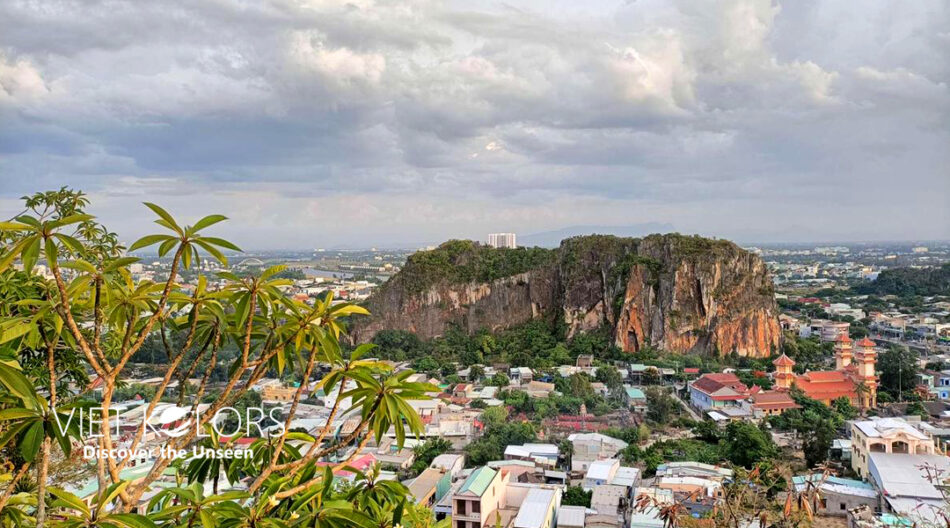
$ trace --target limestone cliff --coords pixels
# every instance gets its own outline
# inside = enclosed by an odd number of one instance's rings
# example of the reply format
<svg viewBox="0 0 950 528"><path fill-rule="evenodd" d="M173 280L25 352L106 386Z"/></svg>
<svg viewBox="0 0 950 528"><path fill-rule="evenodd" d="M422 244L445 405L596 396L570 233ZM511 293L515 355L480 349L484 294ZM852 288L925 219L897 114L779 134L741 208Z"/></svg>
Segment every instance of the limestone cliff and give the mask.
<svg viewBox="0 0 950 528"><path fill-rule="evenodd" d="M640 239L595 235L566 239L557 250L539 249L496 250L465 241L450 241L435 250L414 254L403 269L366 302L373 316L353 328L354 339L365 342L382 329L411 330L426 339L441 335L451 323L473 332L483 328L496 330L514 326L539 317L562 318L569 336L605 326L611 328L617 345L628 352L648 345L670 351L767 356L778 347L781 336L770 276L762 260L729 242L673 234L650 236Z"/></svg>

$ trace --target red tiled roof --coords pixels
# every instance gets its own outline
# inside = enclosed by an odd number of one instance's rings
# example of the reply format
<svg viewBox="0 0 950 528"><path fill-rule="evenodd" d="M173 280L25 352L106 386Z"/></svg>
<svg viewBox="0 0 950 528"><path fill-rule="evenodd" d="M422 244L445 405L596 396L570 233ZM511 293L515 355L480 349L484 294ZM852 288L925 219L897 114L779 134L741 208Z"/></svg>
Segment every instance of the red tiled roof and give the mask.
<svg viewBox="0 0 950 528"><path fill-rule="evenodd" d="M852 398L856 396L856 389L855 385L849 378L842 381L814 383L809 381L803 376L796 379L796 384L808 397L819 400L833 400L841 396Z"/></svg>
<svg viewBox="0 0 950 528"><path fill-rule="evenodd" d="M737 400L745 398L748 391L747 387L740 382L735 376L730 374L722 375L718 375L706 374L693 382L692 387L710 396L711 399L718 401L724 401ZM734 380L731 385L720 381L716 379L717 375L721 379ZM723 378L723 376L731 376L732 378Z"/></svg>
<svg viewBox="0 0 950 528"><path fill-rule="evenodd" d="M731 373L712 373L702 376L713 380L738 392L746 392L749 388L742 383L736 375Z"/></svg>
<svg viewBox="0 0 950 528"><path fill-rule="evenodd" d="M857 345L863 347L873 347L877 344L866 337L857 342Z"/></svg>
<svg viewBox="0 0 950 528"><path fill-rule="evenodd" d="M684 368L684 373L690 374L694 374L699 373L700 369L698 368Z"/></svg>
<svg viewBox="0 0 950 528"><path fill-rule="evenodd" d="M844 372L837 371L811 371L799 376L804 378L813 383L817 383L840 382L848 379Z"/></svg>
<svg viewBox="0 0 950 528"><path fill-rule="evenodd" d="M844 333L842 333L837 337L835 341L838 342L844 343L848 343L852 342L852 341L848 335Z"/></svg>
<svg viewBox="0 0 950 528"><path fill-rule="evenodd" d="M757 408L770 410L798 408L800 407L791 397L787 392L781 391L763 391L753 397L753 406Z"/></svg>
<svg viewBox="0 0 950 528"><path fill-rule="evenodd" d="M778 366L793 366L797 363L793 360L783 353L780 357L773 361L773 365Z"/></svg>

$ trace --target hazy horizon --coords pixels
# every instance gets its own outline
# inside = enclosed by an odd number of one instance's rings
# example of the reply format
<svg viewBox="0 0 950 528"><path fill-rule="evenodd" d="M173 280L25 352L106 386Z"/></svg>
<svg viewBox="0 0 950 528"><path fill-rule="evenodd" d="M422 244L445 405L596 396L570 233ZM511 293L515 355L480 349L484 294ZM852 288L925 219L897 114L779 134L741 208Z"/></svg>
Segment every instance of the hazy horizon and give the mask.
<svg viewBox="0 0 950 528"><path fill-rule="evenodd" d="M452 238L483 240L489 232L542 233L577 226L669 225L677 232L731 239L743 244L950 240L950 4L944 1L888 2L730 0L705 3L676 0L508 2L283 0L145 3L122 0L106 4L3 2L0 6L0 217L18 213L20 195L67 185L89 192L92 212L127 241L157 229L142 201L158 202L186 223L213 212L233 218L214 232L248 249L430 245Z"/></svg>

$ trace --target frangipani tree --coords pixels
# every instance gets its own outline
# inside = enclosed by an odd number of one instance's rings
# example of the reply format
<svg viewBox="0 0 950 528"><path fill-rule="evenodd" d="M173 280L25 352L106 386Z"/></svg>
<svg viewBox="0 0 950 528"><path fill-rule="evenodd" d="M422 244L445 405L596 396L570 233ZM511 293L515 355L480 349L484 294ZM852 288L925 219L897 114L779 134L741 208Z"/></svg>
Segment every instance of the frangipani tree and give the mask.
<svg viewBox="0 0 950 528"><path fill-rule="evenodd" d="M21 510L42 527L49 518L44 476L52 448L68 451L77 434L56 432L57 414L83 404L87 387L65 393L57 388L62 377L89 375L101 388L101 423L98 447L111 452L116 446L112 408L114 393L125 381L130 360L150 338L161 340L168 365L144 414L150 415L175 380L181 384L176 399L197 411L226 345L237 351L227 366L227 380L218 384L205 412L193 414L196 425L166 443L170 451L190 447L218 411L238 400L269 372L292 374L302 381L289 404L282 434L257 440L254 445L262 449L251 459L227 467L228 479L244 479L248 484L246 495L229 495L223 501L187 487L165 493L162 500L185 504L190 526L208 526L213 511L217 526L368 525L376 523L352 511L357 503L369 511L411 511L411 500L386 496L384 505L363 505L367 498L334 496L333 470L346 467L367 443L393 429L401 446L407 431L418 436L423 424L407 400L424 398L435 387L408 381L409 372L394 373L385 363L364 359L372 347L364 345L347 355L339 344L349 318L367 314L361 306L334 302L331 295L310 305L288 298L280 290L290 282L279 277L282 266L271 267L255 277L223 272L210 277L199 264L206 258L227 266L226 252L240 252L238 246L206 233L226 217L207 215L191 225L182 225L163 208L147 202L163 232L140 238L128 251L155 248L160 257L170 258L168 276L161 281L135 280L128 267L139 260L126 254L117 237L84 211L89 202L81 192L64 189L26 197L24 213L0 224L0 341L0 409L0 431L7 450L13 449L22 462L14 471L22 479L30 465L38 467L37 507ZM145 506L145 516L136 515L146 491L173 463L173 458L158 458L146 476L131 483L121 479L130 460L98 458L99 500L83 508L66 491L54 489L57 522L70 526L177 526L178 518L158 515L161 500ZM326 392L340 391L326 426L310 435L289 430L306 388L316 384ZM223 468L193 461L180 464L183 478L196 484L216 478ZM332 423L345 412L359 417L358 426L342 438L337 438ZM22 370L23 360L41 353L46 360L41 373ZM140 427L132 438L129 452L141 446L145 429ZM183 286L180 273L196 275L193 288ZM201 379L191 395L185 392L186 379ZM43 262L51 279L42 278L36 271ZM318 364L330 372L315 380ZM340 460L331 467L321 467L323 459ZM350 409L339 408L345 400L353 401Z"/></svg>

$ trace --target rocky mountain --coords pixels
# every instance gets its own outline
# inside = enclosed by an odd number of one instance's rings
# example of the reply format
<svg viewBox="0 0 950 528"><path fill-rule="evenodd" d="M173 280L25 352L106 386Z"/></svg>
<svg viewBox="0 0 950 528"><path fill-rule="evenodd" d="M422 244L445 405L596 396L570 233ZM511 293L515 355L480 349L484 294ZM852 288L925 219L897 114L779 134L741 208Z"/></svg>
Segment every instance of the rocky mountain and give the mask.
<svg viewBox="0 0 950 528"><path fill-rule="evenodd" d="M647 345L677 352L730 354L764 357L779 347L781 336L771 278L762 259L730 242L676 234L632 238L598 235L568 238L556 249L530 248L494 249L469 241L450 241L433 250L412 254L404 268L366 302L372 316L351 329L355 340L366 341L383 329L409 330L424 338L439 337L452 323L473 332L483 328L499 330L542 317L561 318L569 336L606 326L611 329L616 345L627 351L636 351Z"/></svg>

